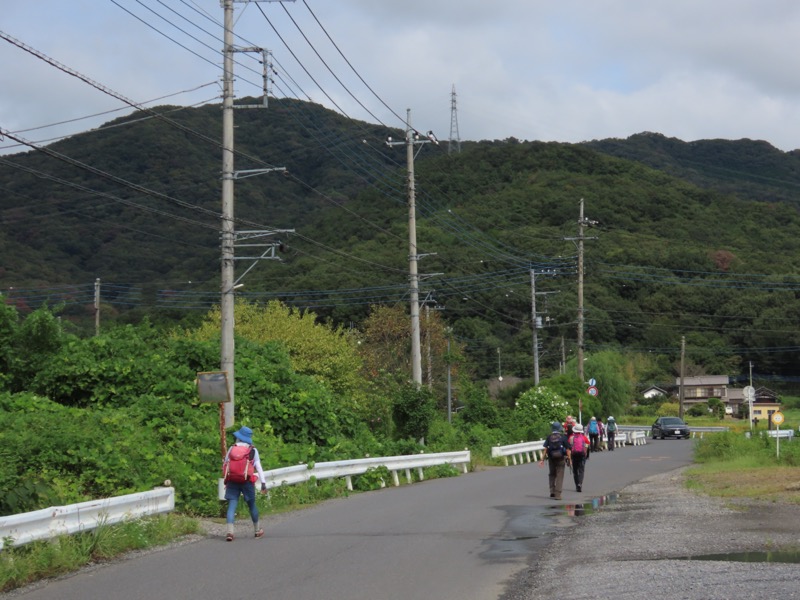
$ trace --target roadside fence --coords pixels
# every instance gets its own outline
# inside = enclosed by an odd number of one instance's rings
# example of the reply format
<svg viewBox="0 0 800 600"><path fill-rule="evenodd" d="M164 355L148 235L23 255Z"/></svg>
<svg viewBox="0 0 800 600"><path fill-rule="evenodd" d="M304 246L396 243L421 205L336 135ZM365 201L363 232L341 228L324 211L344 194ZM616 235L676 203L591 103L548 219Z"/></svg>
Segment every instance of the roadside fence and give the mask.
<svg viewBox="0 0 800 600"><path fill-rule="evenodd" d="M544 440L537 441L525 442L508 445L492 447L492 452L491 454L493 458L503 458L505 466L509 465L509 456L513 465L539 461L543 455L544 449ZM643 445L647 443L647 435L642 431L625 432L618 430L615 439L615 447L622 448L628 445ZM600 441L602 449L608 449L608 443L607 436L603 436Z"/></svg>
<svg viewBox="0 0 800 600"><path fill-rule="evenodd" d="M396 487L400 485L399 472L403 471L408 483L412 482L412 470L416 469L419 480L424 480L424 468L448 464L460 466L463 473L467 473L471 460L471 454L469 450L464 451L428 454L407 455L384 457L376 457L341 461L321 462L310 465L304 464L267 471L265 471L267 489L310 481L314 479L318 480L345 477L347 490L353 490L352 479L353 475L361 475L372 469L385 466L391 473L393 483ZM224 480L218 479L218 498L224 500Z"/></svg>
<svg viewBox="0 0 800 600"><path fill-rule="evenodd" d="M9 540L15 547L37 540L50 539L63 535L92 530L99 526L113 524L150 515L171 512L175 506L175 489L171 487L158 487L151 491L98 500L90 501L64 506L57 506L21 514L0 517L0 551Z"/></svg>

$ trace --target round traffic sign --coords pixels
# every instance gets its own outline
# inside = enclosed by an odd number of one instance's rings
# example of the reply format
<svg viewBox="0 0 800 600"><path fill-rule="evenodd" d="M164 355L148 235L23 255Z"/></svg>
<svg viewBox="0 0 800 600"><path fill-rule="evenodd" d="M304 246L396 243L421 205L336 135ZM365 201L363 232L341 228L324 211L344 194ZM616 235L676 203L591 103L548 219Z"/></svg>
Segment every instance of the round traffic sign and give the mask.
<svg viewBox="0 0 800 600"><path fill-rule="evenodd" d="M598 395L598 388L594 386L591 386L586 390L589 395L596 396Z"/></svg>
<svg viewBox="0 0 800 600"><path fill-rule="evenodd" d="M783 423L784 419L784 415L780 412L776 412L772 414L772 422L777 425L779 425Z"/></svg>
<svg viewBox="0 0 800 600"><path fill-rule="evenodd" d="M588 385L591 387L595 387L597 382L596 383L596 379L592 378L590 378L588 382Z"/></svg>

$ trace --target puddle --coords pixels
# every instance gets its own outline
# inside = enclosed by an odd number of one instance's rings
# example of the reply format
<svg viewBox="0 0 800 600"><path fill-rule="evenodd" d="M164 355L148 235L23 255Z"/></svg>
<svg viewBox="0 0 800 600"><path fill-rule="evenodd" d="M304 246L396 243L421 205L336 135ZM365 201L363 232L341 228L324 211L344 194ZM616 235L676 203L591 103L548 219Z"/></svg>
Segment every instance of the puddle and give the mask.
<svg viewBox="0 0 800 600"><path fill-rule="evenodd" d="M710 561L737 562L764 563L790 563L795 564L800 563L800 551L768 551L764 552L748 552L700 555L674 558L677 560Z"/></svg>
<svg viewBox="0 0 800 600"><path fill-rule="evenodd" d="M594 498L589 502L577 504L568 504L558 508L562 509L556 515L562 514L565 512L568 517L577 517L591 514L603 506L615 504L619 498L619 494L610 494L600 497Z"/></svg>
<svg viewBox="0 0 800 600"><path fill-rule="evenodd" d="M481 552L481 557L487 560L514 560L531 555L551 541L558 528L575 525L574 517L589 515L604 506L616 503L618 494L609 494L578 504L562 504L547 506L502 506L497 508L507 514L506 526L500 535L486 540L487 549Z"/></svg>

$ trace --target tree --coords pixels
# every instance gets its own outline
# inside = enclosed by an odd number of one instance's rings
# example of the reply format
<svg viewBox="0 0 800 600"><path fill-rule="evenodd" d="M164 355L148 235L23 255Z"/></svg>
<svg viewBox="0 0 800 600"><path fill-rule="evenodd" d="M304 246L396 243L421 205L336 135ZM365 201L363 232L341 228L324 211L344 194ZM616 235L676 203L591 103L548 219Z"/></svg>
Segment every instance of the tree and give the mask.
<svg viewBox="0 0 800 600"><path fill-rule="evenodd" d="M362 376L362 361L357 349L357 339L349 330L318 323L313 313L294 310L276 300L261 306L238 298L235 304L236 336L258 343L278 342L286 348L293 367L298 373L309 375L321 381L338 396L339 401L354 409L365 410L366 386ZM201 326L186 333L191 338L209 340L220 339L220 313L217 307L209 313Z"/></svg>

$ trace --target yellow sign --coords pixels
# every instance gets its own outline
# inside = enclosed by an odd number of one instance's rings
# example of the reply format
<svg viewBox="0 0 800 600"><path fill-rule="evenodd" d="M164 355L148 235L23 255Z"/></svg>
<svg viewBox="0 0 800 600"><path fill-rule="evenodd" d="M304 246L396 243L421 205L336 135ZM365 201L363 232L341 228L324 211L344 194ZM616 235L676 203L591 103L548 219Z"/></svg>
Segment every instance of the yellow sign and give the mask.
<svg viewBox="0 0 800 600"><path fill-rule="evenodd" d="M776 412L772 414L772 422L777 425L781 425L784 421L784 417L782 413L780 412Z"/></svg>

